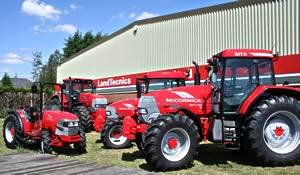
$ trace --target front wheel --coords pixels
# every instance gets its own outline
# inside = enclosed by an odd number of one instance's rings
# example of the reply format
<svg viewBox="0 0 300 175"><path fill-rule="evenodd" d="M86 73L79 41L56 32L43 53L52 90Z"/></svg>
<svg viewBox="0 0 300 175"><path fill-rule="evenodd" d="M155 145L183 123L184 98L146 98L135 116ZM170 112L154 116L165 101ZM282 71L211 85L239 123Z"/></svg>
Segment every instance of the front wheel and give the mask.
<svg viewBox="0 0 300 175"><path fill-rule="evenodd" d="M47 154L51 154L52 152L51 137L51 133L47 130L43 130L41 134L41 153Z"/></svg>
<svg viewBox="0 0 300 175"><path fill-rule="evenodd" d="M79 130L80 138L80 142L76 143L74 143L74 148L76 152L80 154L88 152L86 150L86 136L84 131L81 127Z"/></svg>
<svg viewBox="0 0 300 175"><path fill-rule="evenodd" d="M145 138L145 146L144 148L145 152L146 160L154 169L166 171L167 170L174 170L191 167L194 157L197 154L196 150L198 143L199 137L198 129L192 120L185 115L175 114L177 115L168 114L160 116L153 122L149 128Z"/></svg>
<svg viewBox="0 0 300 175"><path fill-rule="evenodd" d="M118 120L110 120L105 124L103 129L101 133L101 139L105 148L109 148L116 149L126 148L130 146L131 141L127 138L123 136L122 125L122 121Z"/></svg>
<svg viewBox="0 0 300 175"><path fill-rule="evenodd" d="M270 166L283 165L293 164L300 156L300 105L295 98L291 97L283 96L274 96L260 103L251 114L247 120L246 127L246 132L245 134L249 152L257 160L264 165Z"/></svg>

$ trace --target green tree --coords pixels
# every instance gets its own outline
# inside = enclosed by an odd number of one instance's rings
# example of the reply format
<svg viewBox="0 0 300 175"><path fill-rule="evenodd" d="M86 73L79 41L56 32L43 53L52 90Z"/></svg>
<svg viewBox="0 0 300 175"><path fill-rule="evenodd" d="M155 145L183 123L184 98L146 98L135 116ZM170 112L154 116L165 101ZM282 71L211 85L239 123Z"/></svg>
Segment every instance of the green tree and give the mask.
<svg viewBox="0 0 300 175"><path fill-rule="evenodd" d="M100 32L95 35L93 35L91 31L87 32L86 32L83 36L81 32L77 31L77 32L72 35L74 36L71 36L66 39L65 40L63 51L64 51L64 58L67 58L73 55L83 49L99 41L107 36L108 35L103 34Z"/></svg>
<svg viewBox="0 0 300 175"><path fill-rule="evenodd" d="M4 86L11 87L12 85L12 83L8 74L5 72L5 73L1 81L2 81L2 86Z"/></svg>
<svg viewBox="0 0 300 175"><path fill-rule="evenodd" d="M40 75L43 67L42 58L42 53L40 52L34 52L33 55L32 69L32 73L31 71L33 81L39 81Z"/></svg>

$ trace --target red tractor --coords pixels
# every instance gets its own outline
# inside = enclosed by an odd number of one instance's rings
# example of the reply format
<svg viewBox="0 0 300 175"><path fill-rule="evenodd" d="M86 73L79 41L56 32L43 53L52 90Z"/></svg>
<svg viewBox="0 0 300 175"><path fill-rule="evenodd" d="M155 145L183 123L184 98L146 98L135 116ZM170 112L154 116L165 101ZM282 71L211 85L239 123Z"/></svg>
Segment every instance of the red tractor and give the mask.
<svg viewBox="0 0 300 175"><path fill-rule="evenodd" d="M64 100L63 101L63 107L65 111L71 112L75 114L79 117L80 123L83 127L86 132L90 130L91 124L95 130L99 132L102 130L102 125L99 124L105 122L105 109L107 105L107 100L104 96L95 94L95 85L93 84L93 80L89 79L70 78L63 81L64 86L63 93ZM51 102L53 107L56 108L61 104L60 94L55 94L52 98Z"/></svg>
<svg viewBox="0 0 300 175"><path fill-rule="evenodd" d="M204 85L181 87L153 92L145 95L140 98L138 106L139 119L133 120L130 116L124 119L123 133L128 132L134 134L140 133L145 134L144 145L145 159L156 170L173 170L191 167L199 142L208 140L215 143L222 143L225 149L234 150L244 149L256 162L266 166L286 165L291 164L300 157L300 90L296 88L276 85L273 67L273 63L278 57L273 55L271 51L266 50L236 49L230 49L213 56L209 61L209 77ZM138 131L139 127L146 128Z"/></svg>
<svg viewBox="0 0 300 175"><path fill-rule="evenodd" d="M73 114L68 112L48 110L43 110L43 90L46 85L52 85L54 84L46 83L35 83L32 87L32 93L34 94L39 91L40 95L40 110L36 107L32 107L24 109L16 110L9 111L7 116L4 122L3 129L3 135L5 144L9 148L18 148L19 146L23 146L38 143L40 143L41 147L41 152L51 154L52 150L52 147L62 147L66 145L73 144L74 148L78 153L82 153L86 152L86 140L85 133L83 129L79 127L79 120L77 116ZM35 85L39 84L39 88ZM62 104L61 107L62 110Z"/></svg>
<svg viewBox="0 0 300 175"><path fill-rule="evenodd" d="M107 120L102 131L101 135L101 139L103 143L105 148L124 148L130 146L130 140L123 136L122 129L122 124L124 117L129 116L127 117L135 118L137 109L138 101L142 93L145 94L158 90L176 87L185 86L185 81L189 75L188 73L184 72L150 72L143 78L138 78L136 83L137 97L138 98L122 100L111 104L107 106L106 110ZM137 145L139 149L142 149L141 141L141 137L139 134L136 140L135 140ZM138 131L141 128L137 128Z"/></svg>

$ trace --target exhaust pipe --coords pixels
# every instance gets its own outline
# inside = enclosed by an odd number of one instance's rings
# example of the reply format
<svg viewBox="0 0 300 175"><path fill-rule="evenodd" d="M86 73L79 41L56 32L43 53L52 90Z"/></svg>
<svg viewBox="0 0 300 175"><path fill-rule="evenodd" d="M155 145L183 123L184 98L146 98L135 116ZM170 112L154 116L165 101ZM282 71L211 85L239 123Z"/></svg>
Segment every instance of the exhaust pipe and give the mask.
<svg viewBox="0 0 300 175"><path fill-rule="evenodd" d="M195 71L196 69L194 76L194 85L200 85L201 84L200 79L200 75L199 66L195 61L191 62L195 65Z"/></svg>

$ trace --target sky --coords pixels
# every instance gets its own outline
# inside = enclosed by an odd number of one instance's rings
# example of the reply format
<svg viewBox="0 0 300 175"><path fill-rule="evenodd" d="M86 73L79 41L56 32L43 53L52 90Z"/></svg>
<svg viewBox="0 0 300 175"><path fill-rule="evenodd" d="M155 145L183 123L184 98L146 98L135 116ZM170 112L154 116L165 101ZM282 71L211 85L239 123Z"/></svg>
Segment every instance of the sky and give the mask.
<svg viewBox="0 0 300 175"><path fill-rule="evenodd" d="M175 13L188 10L210 6L235 1L233 0L100 0L9 0L5 0L1 3L0 10L0 80L6 71L10 77L26 78L31 79L32 63L32 53L38 51L42 52L43 58L43 63L47 62L49 55L57 49L62 51L65 39L78 30L83 33L90 31L94 33L101 32L106 34L110 34L117 31L123 27L128 25L136 20L140 20L153 17Z"/></svg>

